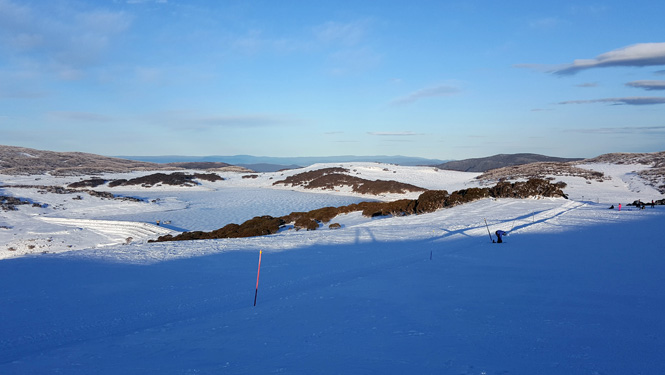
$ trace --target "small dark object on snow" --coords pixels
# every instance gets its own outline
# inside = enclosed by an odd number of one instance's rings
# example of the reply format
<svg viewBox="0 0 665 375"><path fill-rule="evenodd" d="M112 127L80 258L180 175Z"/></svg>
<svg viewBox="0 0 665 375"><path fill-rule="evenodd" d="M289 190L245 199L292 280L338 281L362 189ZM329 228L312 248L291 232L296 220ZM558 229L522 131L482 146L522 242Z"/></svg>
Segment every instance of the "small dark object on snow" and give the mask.
<svg viewBox="0 0 665 375"><path fill-rule="evenodd" d="M610 209L614 209L614 205L612 205L608 208Z"/></svg>
<svg viewBox="0 0 665 375"><path fill-rule="evenodd" d="M495 234L497 237L497 243L502 243L502 236L506 236L507 234L507 232L501 230L497 230L495 233Z"/></svg>

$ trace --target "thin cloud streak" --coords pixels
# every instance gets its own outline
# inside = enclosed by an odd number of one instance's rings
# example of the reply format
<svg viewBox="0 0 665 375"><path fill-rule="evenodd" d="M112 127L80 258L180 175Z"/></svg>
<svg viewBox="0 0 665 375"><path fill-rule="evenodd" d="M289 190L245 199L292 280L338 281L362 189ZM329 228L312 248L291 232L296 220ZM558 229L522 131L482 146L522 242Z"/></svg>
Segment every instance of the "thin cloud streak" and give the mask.
<svg viewBox="0 0 665 375"><path fill-rule="evenodd" d="M567 132L589 134L661 134L665 133L665 126L653 126L651 127L626 127L608 128L586 129L569 129L565 131Z"/></svg>
<svg viewBox="0 0 665 375"><path fill-rule="evenodd" d="M644 89L649 91L658 90L665 90L665 81L661 80L642 80L638 81L634 81L626 83L626 86Z"/></svg>
<svg viewBox="0 0 665 375"><path fill-rule="evenodd" d="M609 103L615 105L648 105L665 104L665 97L624 97L622 98L610 98L587 100L575 100L559 102L558 104L564 105L571 104L582 104L605 103Z"/></svg>
<svg viewBox="0 0 665 375"><path fill-rule="evenodd" d="M628 46L604 53L593 59L579 59L558 69L552 70L551 73L558 75L573 75L581 71L594 68L623 66L630 67L639 67L665 65L665 43L642 43Z"/></svg>
<svg viewBox="0 0 665 375"><path fill-rule="evenodd" d="M405 131L401 132L368 132L367 134L374 136L413 136L418 135L420 134L410 131Z"/></svg>

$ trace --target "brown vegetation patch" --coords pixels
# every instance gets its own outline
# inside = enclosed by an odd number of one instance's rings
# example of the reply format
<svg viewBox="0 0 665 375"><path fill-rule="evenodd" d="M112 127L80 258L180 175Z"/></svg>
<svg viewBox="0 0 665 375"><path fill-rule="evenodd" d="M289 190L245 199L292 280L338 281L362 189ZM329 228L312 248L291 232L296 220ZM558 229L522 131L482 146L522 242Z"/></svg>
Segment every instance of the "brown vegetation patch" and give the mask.
<svg viewBox="0 0 665 375"><path fill-rule="evenodd" d="M287 177L286 179L274 182L273 185L281 184L285 185L296 186L303 186L309 183L314 180L322 177L328 174L337 173L342 173L349 172L349 170L345 168L337 167L333 167L329 168L325 168L301 173L291 176Z"/></svg>
<svg viewBox="0 0 665 375"><path fill-rule="evenodd" d="M217 174L213 173L204 174L202 173L194 173L194 178L211 182L222 181L225 179L223 178Z"/></svg>
<svg viewBox="0 0 665 375"><path fill-rule="evenodd" d="M307 189L312 189L335 190L346 186L351 187L352 191L361 194L366 194L377 195L389 193L401 194L411 192L421 192L427 190L413 185L391 180L368 180L344 174L350 170L336 166L335 168L328 168L305 172L288 177L284 180L274 182L273 185L280 184L295 186L301 186Z"/></svg>
<svg viewBox="0 0 665 375"><path fill-rule="evenodd" d="M315 230L319 228L319 223L317 220L307 217L302 216L295 220L294 224L294 228L297 230L303 229L310 230Z"/></svg>
<svg viewBox="0 0 665 375"><path fill-rule="evenodd" d="M100 178L91 178L91 179L75 182L68 185L69 188L77 188L96 187L104 184L108 181L107 180Z"/></svg>
<svg viewBox="0 0 665 375"><path fill-rule="evenodd" d="M269 216L260 216L249 220L240 225L236 224L229 224L221 228L211 232L196 231L190 232L185 232L175 236L168 235L159 237L156 241L148 241L151 242L177 241L186 240L217 239L220 238L235 238L250 237L266 235L277 233L281 226L285 224L284 220L280 218L276 218Z"/></svg>
<svg viewBox="0 0 665 375"><path fill-rule="evenodd" d="M175 172L170 174L158 173L135 178L129 180L123 179L114 180L108 183L109 187L140 185L144 187L151 187L160 184L175 186L184 186L188 187L195 186L199 184L195 179L207 180L212 182L221 180L225 180L218 175L213 173L209 174L200 174L198 173L191 175L180 172Z"/></svg>

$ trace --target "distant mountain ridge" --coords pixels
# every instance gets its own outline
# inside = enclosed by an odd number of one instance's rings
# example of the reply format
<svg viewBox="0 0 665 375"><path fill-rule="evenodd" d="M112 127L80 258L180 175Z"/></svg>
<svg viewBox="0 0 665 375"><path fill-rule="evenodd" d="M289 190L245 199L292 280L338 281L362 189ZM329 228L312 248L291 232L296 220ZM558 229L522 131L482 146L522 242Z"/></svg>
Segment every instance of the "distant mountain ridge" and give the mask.
<svg viewBox="0 0 665 375"><path fill-rule="evenodd" d="M205 156L189 156L166 155L162 156L116 156L118 157L132 160L159 163L190 162L221 162L244 167L259 172L272 172L284 169L293 169L308 166L313 164L322 163L363 162L375 162L408 166L436 165L446 161L445 160L403 156L398 155L394 156L379 155L369 156L358 156L350 155L315 157L276 157L244 155L237 155L225 156L221 155Z"/></svg>
<svg viewBox="0 0 665 375"><path fill-rule="evenodd" d="M441 169L453 170L467 172L486 172L493 169L539 162L566 162L584 160L581 158L561 158L529 153L518 153L516 154L499 154L487 157L466 159L446 162L435 166Z"/></svg>

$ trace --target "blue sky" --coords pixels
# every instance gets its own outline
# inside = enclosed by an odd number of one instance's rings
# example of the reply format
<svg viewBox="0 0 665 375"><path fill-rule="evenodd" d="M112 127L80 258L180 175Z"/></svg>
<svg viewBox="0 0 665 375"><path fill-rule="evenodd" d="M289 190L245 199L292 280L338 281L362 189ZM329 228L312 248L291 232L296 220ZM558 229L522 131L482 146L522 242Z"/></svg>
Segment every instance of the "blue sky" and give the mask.
<svg viewBox="0 0 665 375"><path fill-rule="evenodd" d="M536 2L530 1L268 1L130 0L85 1L51 0L34 1L0 0L0 144L58 151L78 151L109 155L225 155L246 154L272 156L401 155L446 159L459 159L505 153L529 152L566 157L591 157L610 152L653 152L665 149L665 1Z"/></svg>

